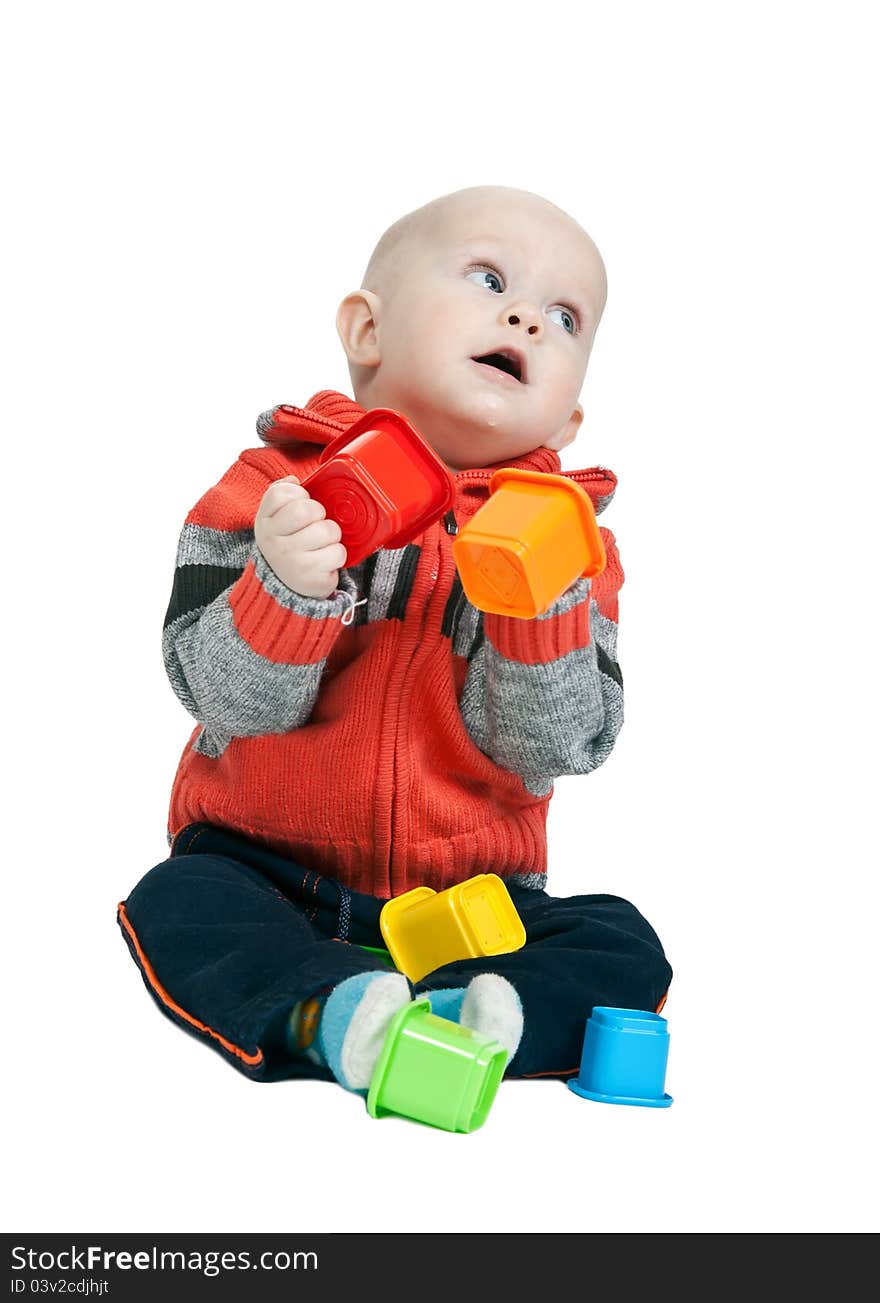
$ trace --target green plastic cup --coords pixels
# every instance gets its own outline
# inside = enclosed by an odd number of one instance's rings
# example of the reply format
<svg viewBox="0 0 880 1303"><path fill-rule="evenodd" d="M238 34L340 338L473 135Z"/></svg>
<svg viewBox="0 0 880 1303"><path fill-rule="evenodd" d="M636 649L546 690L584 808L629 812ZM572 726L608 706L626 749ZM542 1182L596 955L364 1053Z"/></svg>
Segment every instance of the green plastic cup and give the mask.
<svg viewBox="0 0 880 1303"><path fill-rule="evenodd" d="M368 1091L367 1110L373 1118L395 1113L448 1131L468 1133L480 1127L487 1117L502 1078L507 1060L507 1052L499 1043L472 1030L431 1014L429 997L423 996L404 1006L392 1020Z"/></svg>
<svg viewBox="0 0 880 1303"><path fill-rule="evenodd" d="M373 954L381 959L391 968L396 968L394 961L387 949L363 945L357 946L369 953Z"/></svg>

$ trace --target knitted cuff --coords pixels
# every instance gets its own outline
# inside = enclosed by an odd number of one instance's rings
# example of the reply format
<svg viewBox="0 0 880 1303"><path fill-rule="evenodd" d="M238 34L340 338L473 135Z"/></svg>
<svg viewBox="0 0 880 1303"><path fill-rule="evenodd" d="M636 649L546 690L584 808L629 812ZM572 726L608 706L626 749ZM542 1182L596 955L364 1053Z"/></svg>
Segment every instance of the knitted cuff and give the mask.
<svg viewBox="0 0 880 1303"><path fill-rule="evenodd" d="M329 598L311 598L295 593L279 580L255 544L245 570L230 590L228 598L237 632L258 654L275 663L284 664L308 664L325 660L343 627L342 617L350 608L357 591L354 581L342 570L339 575L339 587Z"/></svg>
<svg viewBox="0 0 880 1303"><path fill-rule="evenodd" d="M547 663L588 645L591 640L589 607L590 603L590 579L580 578L542 614L532 619L484 613L484 633L486 638L501 655L510 660L526 664Z"/></svg>

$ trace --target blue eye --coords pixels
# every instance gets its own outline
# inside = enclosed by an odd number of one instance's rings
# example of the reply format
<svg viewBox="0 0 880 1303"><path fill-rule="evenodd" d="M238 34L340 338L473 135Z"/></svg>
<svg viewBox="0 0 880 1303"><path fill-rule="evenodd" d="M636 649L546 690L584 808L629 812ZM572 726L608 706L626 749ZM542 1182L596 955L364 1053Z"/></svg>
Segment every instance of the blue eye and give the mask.
<svg viewBox="0 0 880 1303"><path fill-rule="evenodd" d="M566 332L572 335L576 334L577 330L577 323L572 313L563 308L553 308L548 314L549 318L561 325Z"/></svg>
<svg viewBox="0 0 880 1303"><path fill-rule="evenodd" d="M479 269L468 274L467 278L484 287L489 289L494 293L502 293L504 289L504 284L502 278L495 272L489 269Z"/></svg>

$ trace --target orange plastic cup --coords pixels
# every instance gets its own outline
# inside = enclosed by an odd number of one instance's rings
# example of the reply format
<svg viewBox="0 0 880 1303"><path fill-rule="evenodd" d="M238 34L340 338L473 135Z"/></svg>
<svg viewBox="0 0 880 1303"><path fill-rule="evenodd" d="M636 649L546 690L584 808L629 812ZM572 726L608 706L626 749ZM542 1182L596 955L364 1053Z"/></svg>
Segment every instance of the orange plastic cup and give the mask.
<svg viewBox="0 0 880 1303"><path fill-rule="evenodd" d="M605 551L589 495L575 482L564 476L506 467L495 472L490 481L490 498L461 530L451 547L465 594L474 606L485 612L529 618L542 614L578 577L594 577L605 568Z"/></svg>

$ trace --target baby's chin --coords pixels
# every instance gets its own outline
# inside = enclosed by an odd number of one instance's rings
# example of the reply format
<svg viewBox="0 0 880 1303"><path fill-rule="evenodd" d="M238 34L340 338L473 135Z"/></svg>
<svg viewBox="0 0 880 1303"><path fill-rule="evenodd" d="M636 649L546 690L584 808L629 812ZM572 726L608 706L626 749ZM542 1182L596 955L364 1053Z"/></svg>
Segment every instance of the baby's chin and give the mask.
<svg viewBox="0 0 880 1303"><path fill-rule="evenodd" d="M460 449L459 458L469 458L475 466L487 462L473 460L481 448L487 452L497 451L497 456L489 460L496 460L511 454L511 448L523 448L531 436L534 423L525 419L525 414L512 411L512 404L504 395L474 394L459 391L443 395L443 401L423 408L423 423L425 436L434 444ZM450 449L449 458L454 461L456 453Z"/></svg>
<svg viewBox="0 0 880 1303"><path fill-rule="evenodd" d="M461 469L489 465L519 456L540 444L541 421L529 412L525 394L494 393L487 385L469 384L467 376L461 377L459 383L447 383L434 376L421 378L421 384L401 384L383 395L384 401L370 404L395 407L410 419L421 434L447 464Z"/></svg>

